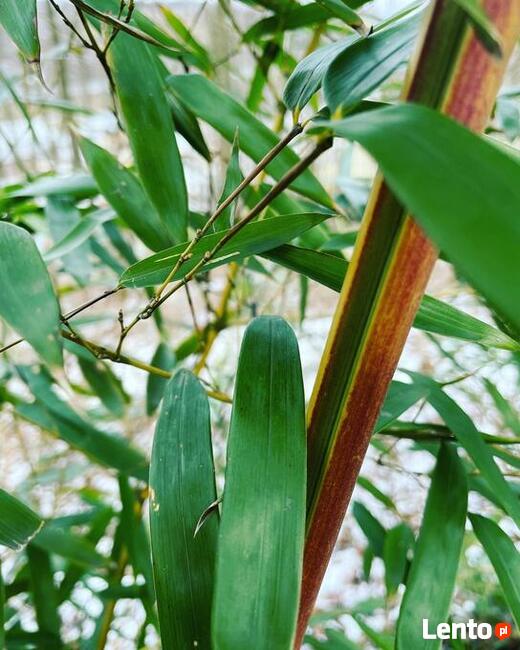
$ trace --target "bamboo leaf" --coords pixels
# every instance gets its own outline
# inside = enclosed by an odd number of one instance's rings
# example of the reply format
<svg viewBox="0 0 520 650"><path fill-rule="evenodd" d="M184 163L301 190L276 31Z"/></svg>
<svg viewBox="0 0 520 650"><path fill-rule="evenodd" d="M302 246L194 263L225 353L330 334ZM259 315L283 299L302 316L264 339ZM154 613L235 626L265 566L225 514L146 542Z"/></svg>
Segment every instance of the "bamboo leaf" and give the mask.
<svg viewBox="0 0 520 650"><path fill-rule="evenodd" d="M349 7L347 3L342 0L317 0L317 3L333 16L341 19L348 25L356 29L363 27L363 21L359 15Z"/></svg>
<svg viewBox="0 0 520 650"><path fill-rule="evenodd" d="M414 327L434 333L474 342L487 347L495 347L513 351L519 351L520 347L519 343L498 329L432 297L425 295L422 300L414 322ZM278 248L262 252L262 256L310 278L338 292L341 290L348 265L347 261L337 256L305 248L288 245L283 245Z"/></svg>
<svg viewBox="0 0 520 650"><path fill-rule="evenodd" d="M132 172L124 167L107 151L85 138L81 138L79 142L80 148L87 164L102 193L115 211L128 226L152 251L160 250L173 243L165 225L161 220L155 208L144 191L139 181Z"/></svg>
<svg viewBox="0 0 520 650"><path fill-rule="evenodd" d="M323 23L332 17L330 11L319 5L315 1L305 5L295 5L290 7L282 13L276 13L260 20L247 29L243 36L244 42L253 42L259 40L261 37L271 35L280 31L289 31L312 25L316 23Z"/></svg>
<svg viewBox="0 0 520 650"><path fill-rule="evenodd" d="M53 640L52 644L42 644L42 648L49 647L61 648L62 644L60 640L60 619L58 611L58 596L54 581L53 571L48 553L29 544L26 551L32 588L31 593L39 632L49 635Z"/></svg>
<svg viewBox="0 0 520 650"><path fill-rule="evenodd" d="M65 196L49 196L45 210L45 216L48 222L49 228L54 241L61 244L59 249L63 250L71 246L69 238L68 240L69 246L63 246L62 242L65 237L70 238L70 231L77 232L83 224L79 211L73 201ZM91 268L89 257L90 247L85 238L74 235L74 240L75 255L66 254L61 256L65 270L71 274L80 285L84 285L89 279ZM43 259L48 262L48 253ZM81 237L81 243L77 243Z"/></svg>
<svg viewBox="0 0 520 650"><path fill-rule="evenodd" d="M157 375L150 374L147 381L146 402L146 411L148 415L152 415L157 408L163 396L168 380ZM161 342L158 346L152 358L151 365L170 371L174 368L176 360L175 354L172 349L168 344Z"/></svg>
<svg viewBox="0 0 520 650"><path fill-rule="evenodd" d="M516 436L520 436L520 416L510 403L507 401L498 389L490 380L484 378L484 383L488 392L492 398L495 405L501 416L503 424L505 427L510 429Z"/></svg>
<svg viewBox="0 0 520 650"><path fill-rule="evenodd" d="M494 492L502 507L513 519L520 528L520 504L517 497L512 491L499 468L494 461L492 453L469 417L452 398L447 395L435 381L425 376L414 373L408 373L416 383L429 387L428 400L432 407L436 410L471 458L483 477Z"/></svg>
<svg viewBox="0 0 520 650"><path fill-rule="evenodd" d="M382 525L366 507L361 503L356 501L353 505L353 515L361 529L367 538L369 545L374 556L382 558L386 534L386 530Z"/></svg>
<svg viewBox="0 0 520 650"><path fill-rule="evenodd" d="M385 566L385 584L388 596L396 593L400 584L404 583L408 562L408 553L413 547L415 542L413 533L409 527L402 522L386 532L384 543L383 554L383 558Z"/></svg>
<svg viewBox="0 0 520 650"><path fill-rule="evenodd" d="M446 621L454 589L463 540L467 506L467 481L463 466L457 454L456 448L450 445L442 445L432 478L420 532L418 537L397 624L396 650L441 649L441 640L424 640L422 630L422 619L429 619L431 628L435 629L438 624Z"/></svg>
<svg viewBox="0 0 520 650"><path fill-rule="evenodd" d="M43 255L43 259L48 263L70 253L83 244L97 228L107 222L116 218L115 212L110 208L101 208L81 218L81 220L66 233L63 238L59 241ZM48 199L56 198L53 194Z"/></svg>
<svg viewBox="0 0 520 650"><path fill-rule="evenodd" d="M205 271L271 248L293 239L324 220L328 216L318 213L305 213L280 216L253 222L247 225L231 240L222 247L217 256L202 267L201 271ZM133 265L123 273L120 279L120 285L131 287L152 286L163 282L187 246L187 242L165 250ZM202 237L192 250L192 255L182 266L173 279L180 279L199 262L207 251L211 251L214 246L228 231L222 231Z"/></svg>
<svg viewBox="0 0 520 650"><path fill-rule="evenodd" d="M247 329L241 347L228 445L226 475L222 519L220 528L213 619L213 641L215 650L237 648L290 650L294 641L301 575L305 519L305 435L304 396L298 348L294 333L281 318L261 317L254 320Z"/></svg>
<svg viewBox="0 0 520 650"><path fill-rule="evenodd" d="M137 41L125 34L119 34L111 46L109 52L109 60L121 108L137 168L144 187L160 218L170 234L177 241L185 241L188 213L187 195L183 168L176 141L168 105L154 54L147 44Z"/></svg>
<svg viewBox="0 0 520 650"><path fill-rule="evenodd" d="M319 48L300 61L290 76L284 89L283 98L284 103L290 110L301 109L306 105L314 94L321 87L323 79L331 63L337 56L360 38L358 34L352 34L343 39L328 44Z"/></svg>
<svg viewBox="0 0 520 650"><path fill-rule="evenodd" d="M331 64L345 52L350 52L354 44L362 40L358 34L352 34L344 38L319 48L300 61L291 74L284 89L283 100L286 106L291 110L303 108L322 85L323 80ZM373 30L373 35L377 34L397 21L404 19L409 12L415 9L418 5L414 5L392 16L378 25ZM298 8L302 11L309 8L307 6ZM350 56L347 64L350 66Z"/></svg>
<svg viewBox="0 0 520 650"><path fill-rule="evenodd" d="M392 74L409 56L417 36L423 15L422 11L414 11L395 23L351 44L337 55L328 68L323 81L324 94L329 108L334 112L339 106L344 110L351 108L368 95Z"/></svg>
<svg viewBox="0 0 520 650"><path fill-rule="evenodd" d="M517 215L520 210L520 165L491 144L450 119L420 105L401 105L382 109L328 124L338 135L359 141L377 160L387 181L399 198L415 216L429 235L467 278L516 329L520 329L520 301L517 296L520 283L520 266L518 262L518 245L520 241L520 224ZM489 214L493 214L493 229L489 229ZM475 161L470 168L467 160ZM427 175L428 183L423 182Z"/></svg>
<svg viewBox="0 0 520 650"><path fill-rule="evenodd" d="M6 222L0 222L0 284L2 288L0 295L0 316L18 333L28 341L45 362L52 366L62 365L62 356L61 339L59 334L60 320L60 309L46 267L32 238L24 229Z"/></svg>
<svg viewBox="0 0 520 650"><path fill-rule="evenodd" d="M31 542L31 546L52 554L55 554L67 559L73 563L84 567L91 568L107 566L108 561L95 550L94 546L85 539L68 531L51 521L44 525Z"/></svg>
<svg viewBox="0 0 520 650"><path fill-rule="evenodd" d="M210 648L210 620L217 533L217 523L215 517L208 520L195 538L194 533L199 516L216 497L208 402L205 392L196 378L189 372L182 370L169 381L164 398L154 440L150 470L150 488L151 492L150 519L153 566L162 642L164 648Z"/></svg>
<svg viewBox="0 0 520 650"><path fill-rule="evenodd" d="M33 403L18 401L15 404L16 411L24 418L57 435L71 446L81 451L102 465L113 468L145 481L148 475L147 459L135 448L120 436L109 434L96 428L82 418L64 401L54 392L51 378L43 368L35 369L25 366L17 366L18 372L37 400Z"/></svg>
<svg viewBox="0 0 520 650"><path fill-rule="evenodd" d="M517 626L520 626L520 556L514 544L507 534L492 520L477 514L470 514L469 518L476 535L489 558L496 572L505 597Z"/></svg>
<svg viewBox="0 0 520 650"><path fill-rule="evenodd" d="M94 180L90 175L78 173L73 175L65 176L44 176L30 183L25 184L22 188L9 192L9 196L13 198L17 198L43 196L48 196L60 194L65 194L73 196L78 199L87 198L94 196L98 193L98 189Z"/></svg>
<svg viewBox="0 0 520 650"><path fill-rule="evenodd" d="M37 28L37 5L36 0L25 0L21 2L18 0L3 0L0 4L0 23L26 59L30 63L39 63L40 55L40 46Z"/></svg>
<svg viewBox="0 0 520 650"><path fill-rule="evenodd" d="M43 520L26 505L0 488L0 544L14 550L19 551L35 536L43 524Z"/></svg>
<svg viewBox="0 0 520 650"><path fill-rule="evenodd" d="M229 163L226 172L225 180L221 195L219 199L218 205L224 202L228 197L243 180L243 176L240 168L239 159L240 146L239 145L239 133L237 129L233 142ZM230 227L234 224L234 217L236 212L237 200L224 210L218 218L214 225L214 231L224 230Z"/></svg>
<svg viewBox="0 0 520 650"><path fill-rule="evenodd" d="M279 142L278 137L242 105L210 81L199 75L186 74L181 76L174 75L169 77L168 84L179 100L189 108L195 115L209 124L231 143L238 127L240 135L241 150L252 159L257 162ZM332 203L325 190L308 169L290 185L291 189L328 207L332 207ZM298 162L298 157L290 148L286 148L266 167L268 173L278 181L288 169Z"/></svg>

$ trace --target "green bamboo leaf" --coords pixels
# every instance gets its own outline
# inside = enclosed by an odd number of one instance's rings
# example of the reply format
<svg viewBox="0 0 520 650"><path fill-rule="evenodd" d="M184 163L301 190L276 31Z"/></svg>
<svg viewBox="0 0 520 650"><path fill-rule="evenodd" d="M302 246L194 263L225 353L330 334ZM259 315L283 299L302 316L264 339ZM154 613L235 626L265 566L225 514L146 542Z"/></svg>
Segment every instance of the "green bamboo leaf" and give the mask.
<svg viewBox="0 0 520 650"><path fill-rule="evenodd" d="M65 176L44 176L30 183L25 184L22 188L9 192L9 196L13 198L18 198L44 196L48 196L62 194L70 195L78 199L94 197L98 192L98 188L94 180L90 175L77 173L73 175Z"/></svg>
<svg viewBox="0 0 520 650"><path fill-rule="evenodd" d="M383 552L386 535L386 530L382 525L366 507L362 503L355 501L353 505L353 515L361 529L367 538L372 552L375 557L383 558Z"/></svg>
<svg viewBox="0 0 520 650"><path fill-rule="evenodd" d="M364 24L360 16L350 8L348 4L342 0L317 0L317 3L333 16L341 19L348 25L356 29L362 28Z"/></svg>
<svg viewBox="0 0 520 650"><path fill-rule="evenodd" d="M60 310L48 272L32 237L24 229L6 222L0 222L0 284L2 288L0 295L0 316L19 334L28 341L45 362L52 366L62 365L61 337L59 333L60 323Z"/></svg>
<svg viewBox="0 0 520 650"><path fill-rule="evenodd" d="M120 104L137 169L144 187L160 218L170 234L177 241L185 241L188 213L187 194L182 163L175 138L172 121L161 78L157 66L155 55L147 44L140 42L125 34L120 33L111 46L109 52L109 60Z"/></svg>
<svg viewBox="0 0 520 650"><path fill-rule="evenodd" d="M323 23L332 17L330 11L319 5L315 1L304 6L294 5L282 14L278 13L269 16L260 20L247 29L243 36L244 42L251 42L258 41L261 37L270 35L282 31L286 32L319 23Z"/></svg>
<svg viewBox="0 0 520 650"><path fill-rule="evenodd" d="M189 372L181 370L168 383L155 433L150 470L150 522L153 566L162 642L164 648L210 648L210 621L217 534L217 518L211 517L195 536L197 521L206 508L216 500L216 494L212 453L209 408L205 392L196 378Z"/></svg>
<svg viewBox="0 0 520 650"><path fill-rule="evenodd" d="M122 437L101 431L78 415L73 409L54 392L51 378L44 368L32 368L28 366L17 366L18 371L22 379L26 382L36 399L33 403L18 401L15 404L16 411L24 418L57 435L70 445L86 454L96 462L143 480L147 480L148 472L148 465L145 457Z"/></svg>
<svg viewBox="0 0 520 650"><path fill-rule="evenodd" d="M163 397L168 380L157 375L150 374L147 381L146 402L146 411L149 416L154 413ZM172 349L168 344L161 342L158 346L152 358L151 365L170 371L174 368L176 361L176 356Z"/></svg>
<svg viewBox="0 0 520 650"><path fill-rule="evenodd" d="M488 392L492 398L495 405L501 416L503 424L507 428L509 428L516 436L520 436L520 416L513 406L504 397L495 385L489 379L484 379L484 383Z"/></svg>
<svg viewBox="0 0 520 650"><path fill-rule="evenodd" d="M441 648L441 640L423 640L422 623L423 619L429 619L431 628L435 629L438 624L446 621L453 594L463 541L468 498L467 481L464 469L454 446L443 444L440 450L435 470L433 474L420 532L417 541L397 624L396 650L436 650Z"/></svg>
<svg viewBox="0 0 520 650"><path fill-rule="evenodd" d="M281 244L297 237L310 228L322 222L328 216L318 213L306 213L280 216L253 222L247 225L232 239L220 249L217 256L202 267L201 271L205 271L233 261L238 261L248 256ZM164 281L187 246L187 242L165 250L133 265L122 274L120 281L121 286L136 287L154 286ZM202 237L192 250L192 255L180 268L174 279L182 278L199 262L207 251L211 251L214 246L228 231L222 231Z"/></svg>
<svg viewBox="0 0 520 650"><path fill-rule="evenodd" d="M328 124L338 135L359 141L377 160L388 183L399 198L415 216L431 238L467 278L488 300L493 307L518 330L520 330L520 301L517 296L520 283L520 266L518 262L518 247L520 240L520 223L517 216L520 210L520 164L491 144L450 119L428 108L417 105L400 105L373 111ZM489 214L493 214L493 229L489 229ZM466 165L468 160L475 161L471 166ZM423 182L427 175L428 183Z"/></svg>
<svg viewBox="0 0 520 650"><path fill-rule="evenodd" d="M513 351L520 351L520 344L500 330L469 315L448 304L426 295L422 300L414 322L414 327L434 333L474 342L487 347L495 347ZM337 256L322 252L290 245L283 245L278 248L262 252L262 256L310 278L338 292L341 290L348 265L347 261Z"/></svg>
<svg viewBox="0 0 520 650"><path fill-rule="evenodd" d="M413 47L423 15L423 11L417 10L410 13L400 20L389 26L361 39L351 43L339 53L329 66L323 80L323 88L328 107L334 112L339 106L344 110L351 108L368 95L392 74L409 56Z"/></svg>
<svg viewBox="0 0 520 650"><path fill-rule="evenodd" d="M394 650L395 646L394 640L391 635L379 632L366 623L362 616L354 612L352 616L365 635L372 643L377 648L381 650Z"/></svg>
<svg viewBox="0 0 520 650"><path fill-rule="evenodd" d="M95 550L94 546L85 539L57 525L50 521L38 532L31 542L31 546L42 550L51 554L56 554L70 561L75 564L91 569L93 568L107 566L108 560L101 555Z"/></svg>
<svg viewBox="0 0 520 650"><path fill-rule="evenodd" d="M358 34L352 34L343 39L328 44L316 50L300 61L290 76L284 89L283 98L284 103L290 110L301 109L306 105L314 94L321 87L323 79L331 63L337 56L360 38Z"/></svg>
<svg viewBox="0 0 520 650"><path fill-rule="evenodd" d="M406 411L428 395L429 392L426 386L412 383L408 384L394 380L391 383L377 422L374 431L376 433L382 430L392 423Z"/></svg>
<svg viewBox="0 0 520 650"><path fill-rule="evenodd" d="M496 523L489 519L476 514L470 514L469 518L476 535L489 558L495 570L505 597L517 626L520 627L520 555L511 539Z"/></svg>
<svg viewBox="0 0 520 650"><path fill-rule="evenodd" d="M222 520L220 528L213 619L213 641L215 650L229 650L236 648L291 650L294 639L301 577L305 519L305 435L304 396L297 340L290 327L279 317L259 317L248 326L241 347L228 445Z"/></svg>
<svg viewBox="0 0 520 650"><path fill-rule="evenodd" d="M166 227L142 187L139 181L132 172L124 167L107 151L85 138L80 138L79 145L83 156L100 190L114 210L135 234L152 250L160 250L173 243Z"/></svg>
<svg viewBox="0 0 520 650"><path fill-rule="evenodd" d="M279 138L241 104L210 81L200 75L186 74L180 76L174 75L169 77L168 84L181 103L185 104L195 115L212 126L229 142L233 142L237 127L240 134L241 150L252 159L257 162L279 142ZM316 178L307 170L289 186L295 191L328 207L333 207L330 198ZM298 157L290 148L286 148L265 168L272 177L278 180L294 165L298 162Z"/></svg>
<svg viewBox="0 0 520 650"><path fill-rule="evenodd" d="M228 197L243 180L243 176L240 168L239 157L240 148L239 143L239 132L237 131L234 138L229 163L226 172L224 185L218 202L218 206L225 201ZM234 224L237 203L237 199L223 211L214 224L214 231L224 230L230 227Z"/></svg>
<svg viewBox="0 0 520 650"><path fill-rule="evenodd" d="M385 566L385 584L388 595L395 594L400 584L404 583L408 564L408 552L413 548L415 540L413 533L409 526L402 522L386 532L384 544L383 553L383 558Z"/></svg>
<svg viewBox="0 0 520 650"><path fill-rule="evenodd" d="M494 492L502 507L513 519L520 528L520 504L517 497L512 491L499 468L495 462L491 451L469 417L452 398L448 396L434 380L421 374L408 372L414 382L429 388L427 400L441 417L471 458L483 477Z"/></svg>
<svg viewBox="0 0 520 650"><path fill-rule="evenodd" d="M39 548L29 545L26 550L31 584L31 594L35 610L39 632L49 635L53 640L52 644L41 644L43 648L49 647L61 648L60 631L61 622L58 611L59 600L54 581L54 576L49 554Z"/></svg>
<svg viewBox="0 0 520 650"><path fill-rule="evenodd" d="M367 491L376 499L381 503L391 510L397 513L397 509L392 499L387 495L380 490L372 481L365 477L360 475L357 480L357 484Z"/></svg>
<svg viewBox="0 0 520 650"><path fill-rule="evenodd" d="M166 89L166 96L172 115L175 127L178 133L183 136L190 145L205 159L210 162L212 157L204 138L197 120L193 113L189 110L177 99L173 93Z"/></svg>
<svg viewBox="0 0 520 650"><path fill-rule="evenodd" d="M45 209L45 216L48 222L50 232L55 243L60 245L65 237L70 237L70 232L78 230L83 224L78 210L73 200L65 196L49 196ZM88 281L92 269L89 258L90 252L90 245L85 239L75 247L75 255L65 254L61 255L64 269L73 276L80 285L84 286ZM43 259L48 262L48 253ZM63 250L63 244L59 247Z"/></svg>
<svg viewBox="0 0 520 650"><path fill-rule="evenodd" d="M0 545L6 546L14 550L20 550L35 536L44 523L42 519L26 505L0 488Z"/></svg>
<svg viewBox="0 0 520 650"><path fill-rule="evenodd" d="M183 45L189 49L200 61L199 67L208 72L212 70L211 60L208 52L194 36L191 31L173 11L169 7L162 5L160 9L168 24L181 40Z"/></svg>
<svg viewBox="0 0 520 650"><path fill-rule="evenodd" d="M30 63L39 63L40 57L40 45L38 36L37 21L37 5L36 0L25 0L21 2L18 0L3 0L0 4L0 23L4 28L25 58Z"/></svg>
<svg viewBox="0 0 520 650"><path fill-rule="evenodd" d="M128 477L121 474L118 478L122 508L120 516L121 528L135 577L143 576L145 585L139 585L141 592L140 597L143 601L147 614L152 621L156 622L156 616L154 608L155 598L153 571L151 557L151 549L149 537L143 521L141 500L130 484Z"/></svg>

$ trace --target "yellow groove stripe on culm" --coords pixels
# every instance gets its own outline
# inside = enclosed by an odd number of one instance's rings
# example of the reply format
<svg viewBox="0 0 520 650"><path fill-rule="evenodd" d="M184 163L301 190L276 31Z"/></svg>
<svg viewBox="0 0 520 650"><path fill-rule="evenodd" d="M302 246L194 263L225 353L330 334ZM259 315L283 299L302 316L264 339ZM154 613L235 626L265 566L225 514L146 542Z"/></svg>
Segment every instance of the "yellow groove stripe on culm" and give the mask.
<svg viewBox="0 0 520 650"><path fill-rule="evenodd" d="M303 586L298 638L301 640L329 559L369 441L371 432L436 257L436 251L416 223L397 202L384 182L378 176L366 211L360 236L348 271L316 382L309 410L309 488L307 533ZM478 131L483 128L489 116L509 56L520 31L520 4L515 0L487 0L484 7L503 37L503 55L500 60L488 53L468 25L463 13L449 0L433 2L427 29L413 64L404 97L439 109Z"/></svg>

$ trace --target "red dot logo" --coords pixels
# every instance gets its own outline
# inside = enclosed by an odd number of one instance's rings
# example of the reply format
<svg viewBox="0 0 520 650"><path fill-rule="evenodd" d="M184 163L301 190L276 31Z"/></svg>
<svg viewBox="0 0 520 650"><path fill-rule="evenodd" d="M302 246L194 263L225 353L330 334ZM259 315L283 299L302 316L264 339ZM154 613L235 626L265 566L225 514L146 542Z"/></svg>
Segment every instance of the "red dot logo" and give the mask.
<svg viewBox="0 0 520 650"><path fill-rule="evenodd" d="M510 637L512 633L512 627L509 623L505 622L500 622L495 625L495 636L500 640L506 639Z"/></svg>

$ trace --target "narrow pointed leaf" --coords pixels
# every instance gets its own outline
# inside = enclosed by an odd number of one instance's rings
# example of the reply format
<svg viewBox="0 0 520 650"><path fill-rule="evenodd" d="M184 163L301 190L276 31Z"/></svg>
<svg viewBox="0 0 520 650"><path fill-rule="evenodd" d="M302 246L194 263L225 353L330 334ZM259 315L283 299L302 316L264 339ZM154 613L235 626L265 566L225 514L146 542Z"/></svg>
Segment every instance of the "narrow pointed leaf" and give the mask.
<svg viewBox="0 0 520 650"><path fill-rule="evenodd" d="M30 63L38 63L40 56L40 46L37 28L37 5L36 0L3 0L0 3L0 23L26 59Z"/></svg>
<svg viewBox="0 0 520 650"><path fill-rule="evenodd" d="M43 643L41 647L48 647L61 648L60 629L61 624L58 609L59 600L54 581L53 570L48 552L39 548L29 545L26 551L28 560L30 579L32 588L31 593L39 632L49 635L54 640L50 645Z"/></svg>
<svg viewBox="0 0 520 650"><path fill-rule="evenodd" d="M384 543L383 554L383 558L385 566L385 584L388 595L394 594L397 590L400 584L404 582L408 561L407 554L413 546L415 541L412 531L405 523L402 522L386 532Z"/></svg>
<svg viewBox="0 0 520 650"><path fill-rule="evenodd" d="M21 550L34 536L43 525L43 520L25 504L0 488L0 545L5 546L14 550Z"/></svg>
<svg viewBox="0 0 520 650"><path fill-rule="evenodd" d="M520 627L520 555L510 537L492 520L476 514L470 514L469 518L476 535L489 558L496 572L506 600L517 626Z"/></svg>
<svg viewBox="0 0 520 650"><path fill-rule="evenodd" d="M77 232L82 224L82 220L75 204L68 196L50 196L47 200L45 214L53 240L57 243L61 243L65 237L69 237L70 231ZM87 283L92 269L89 258L90 248L86 238L76 246L74 256L67 253L61 255L64 269L68 272L82 285ZM48 262L48 256L44 254L44 260ZM63 250L64 246L59 246Z"/></svg>
<svg viewBox="0 0 520 650"><path fill-rule="evenodd" d="M24 229L6 222L0 222L0 284L2 288L0 295L0 316L19 334L27 340L46 363L53 366L61 365L62 361L61 339L59 334L60 320L60 309L46 267L32 238Z"/></svg>
<svg viewBox="0 0 520 650"><path fill-rule="evenodd" d="M253 222L247 225L232 239L219 250L218 255L203 266L201 271L205 271L233 261L238 261L252 254L258 253L293 239L325 219L326 215L318 213L302 213L304 214L285 215ZM121 285L131 287L152 286L163 282L188 244L187 242L160 252L133 265L123 273L120 279ZM227 231L223 231L202 237L192 250L192 256L182 266L173 280L181 278L198 263L206 252L211 250Z"/></svg>
<svg viewBox="0 0 520 650"><path fill-rule="evenodd" d="M462 546L466 516L468 492L465 471L453 445L443 445L440 450L435 470L433 474L420 532L417 542L397 625L396 650L438 650L441 646L441 640L423 640L422 625L423 619L429 619L430 629L435 629L438 624L447 620L450 605L453 594Z"/></svg>
<svg viewBox="0 0 520 650"><path fill-rule="evenodd" d="M474 462L505 511L511 516L518 526L520 526L520 503L508 484L502 473L493 458L493 454L469 417L450 396L445 393L435 381L425 376L414 373L409 373L415 382L429 387L428 400L431 405L438 413Z"/></svg>
<svg viewBox="0 0 520 650"><path fill-rule="evenodd" d="M195 537L194 534L199 516L216 498L208 401L202 386L191 373L182 370L169 381L164 398L154 440L150 470L150 520L153 566L162 644L164 648L210 648L210 623L214 568L217 537L217 522L215 517L209 519Z"/></svg>
<svg viewBox="0 0 520 650"><path fill-rule="evenodd" d="M451 120L428 108L416 105L400 105L374 111L328 124L338 135L359 141L377 160L388 183L430 236L464 275L515 328L520 329L520 303L518 291L520 284L520 266L517 261L520 238L520 164L488 142ZM489 214L493 214L493 229L489 227Z"/></svg>
<svg viewBox="0 0 520 650"><path fill-rule="evenodd" d="M225 201L228 197L243 180L243 176L240 168L239 157L240 148L239 144L240 140L240 133L237 131L234 138L230 158L226 172L225 181L219 201L219 205ZM214 225L214 231L224 230L232 226L234 222L234 215L236 211L237 200L235 201L225 209L218 218Z"/></svg>
<svg viewBox="0 0 520 650"><path fill-rule="evenodd" d="M148 465L144 455L122 437L99 430L80 416L63 400L55 393L51 379L44 369L33 369L28 366L18 366L20 377L26 382L36 399L35 403L15 402L16 411L23 417L58 436L70 445L86 454L95 461L105 466L113 468L145 481L148 475Z"/></svg>
<svg viewBox="0 0 520 650"><path fill-rule="evenodd" d="M347 3L342 0L317 0L317 3L333 16L341 19L348 25L356 29L363 26L363 21L359 15L349 7Z"/></svg>
<svg viewBox="0 0 520 650"><path fill-rule="evenodd" d="M168 380L157 375L150 374L147 381L146 402L146 411L148 415L152 415L158 406L163 396ZM172 370L175 364L176 358L172 349L168 344L161 342L158 346L152 358L151 365L161 368L168 371Z"/></svg>
<svg viewBox="0 0 520 650"><path fill-rule="evenodd" d="M276 135L241 104L210 81L199 75L187 74L178 76L170 76L167 83L179 100L184 104L198 117L211 125L229 142L233 142L236 130L239 129L241 150L257 162L280 141ZM308 169L290 185L293 190L326 206L332 207L331 201L324 189ZM272 177L279 180L287 170L298 162L298 157L291 148L286 148L265 168Z"/></svg>
<svg viewBox="0 0 520 650"><path fill-rule="evenodd" d="M305 476L306 468L304 398L298 347L294 333L281 318L261 317L254 320L246 330L240 354L227 454L226 478L219 540L213 620L213 647L217 650L230 650L235 648L291 650L293 644L299 598L305 522Z"/></svg>
<svg viewBox="0 0 520 650"><path fill-rule="evenodd" d="M150 50L150 46L124 34L120 33L111 46L109 52L109 59L120 104L136 165L144 187L160 218L170 234L177 241L185 241L188 213L187 194L182 163L175 138L172 121L161 78L158 70L154 53Z"/></svg>
<svg viewBox="0 0 520 650"><path fill-rule="evenodd" d="M327 69L323 82L323 87L327 104L332 112L339 107L347 109L355 105L375 89L393 73L395 69L407 60L417 37L419 26L422 19L422 11L415 11L388 27L356 41L340 52Z"/></svg>
<svg viewBox="0 0 520 650"><path fill-rule="evenodd" d="M414 322L414 327L434 333L474 342L487 347L495 347L515 351L520 350L520 344L500 330L469 315L448 304L426 295L422 300ZM338 292L340 292L348 266L348 262L340 257L314 250L288 245L283 245L276 249L265 251L260 255L304 275Z"/></svg>
<svg viewBox="0 0 520 650"><path fill-rule="evenodd" d="M154 206L146 194L139 181L132 172L124 167L107 151L85 138L81 138L79 142L80 148L89 168L101 191L114 210L135 234L152 250L160 250L173 243L165 225L161 220Z"/></svg>

